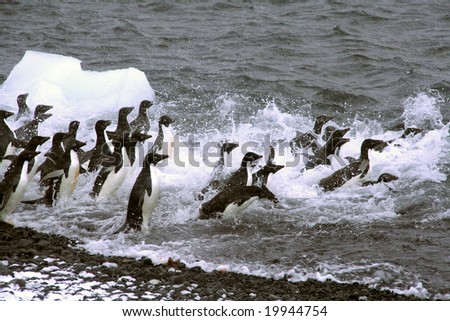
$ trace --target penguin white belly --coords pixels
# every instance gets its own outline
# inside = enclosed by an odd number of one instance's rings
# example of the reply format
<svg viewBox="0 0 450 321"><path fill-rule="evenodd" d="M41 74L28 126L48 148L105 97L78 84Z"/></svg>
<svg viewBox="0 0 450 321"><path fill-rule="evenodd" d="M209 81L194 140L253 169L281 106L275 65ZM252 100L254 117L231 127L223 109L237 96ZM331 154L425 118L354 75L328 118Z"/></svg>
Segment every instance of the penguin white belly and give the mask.
<svg viewBox="0 0 450 321"><path fill-rule="evenodd" d="M18 149L12 145L12 142L10 142L8 146L4 155L4 156L13 155L17 155L18 153Z"/></svg>
<svg viewBox="0 0 450 321"><path fill-rule="evenodd" d="M241 212L251 205L254 201L258 199L258 196L254 196L245 201L242 205L238 206L237 204L232 203L228 205L225 209L223 213L222 218L228 219L233 218L239 213Z"/></svg>
<svg viewBox="0 0 450 321"><path fill-rule="evenodd" d="M360 175L357 175L344 183L341 187L348 188L355 186L357 186L360 182L361 180Z"/></svg>
<svg viewBox="0 0 450 321"><path fill-rule="evenodd" d="M122 156L123 162L122 166L116 174L113 169L109 174L106 179L98 195L97 200L101 201L109 198L115 194L122 185L127 176L130 169L130 162L126 152L124 148L122 148Z"/></svg>
<svg viewBox="0 0 450 321"><path fill-rule="evenodd" d="M59 198L64 201L67 201L73 193L76 187L78 181L80 165L77 153L72 150L70 154L71 161L67 177L64 175L62 176L60 189Z"/></svg>
<svg viewBox="0 0 450 321"><path fill-rule="evenodd" d="M22 168L21 173L20 179L15 191L12 192L7 202L3 208L0 213L0 217L2 217L7 214L12 213L21 201L22 201L28 186L28 173L27 175L28 167L28 161L25 161Z"/></svg>
<svg viewBox="0 0 450 321"><path fill-rule="evenodd" d="M171 158L173 157L174 151L174 135L170 127L162 126L163 136L163 143L162 148L157 151L158 154L167 155Z"/></svg>
<svg viewBox="0 0 450 321"><path fill-rule="evenodd" d="M37 170L39 166L39 164L37 160L37 157L34 161L34 162L33 166L31 170L28 174L28 182L30 183L33 179L36 174Z"/></svg>
<svg viewBox="0 0 450 321"><path fill-rule="evenodd" d="M157 205L160 196L159 179L157 171L153 166L150 166L151 175L152 183L152 192L149 197L145 190L144 201L142 207L142 219L143 217L142 228L144 229L148 229L148 223L151 216L153 212Z"/></svg>

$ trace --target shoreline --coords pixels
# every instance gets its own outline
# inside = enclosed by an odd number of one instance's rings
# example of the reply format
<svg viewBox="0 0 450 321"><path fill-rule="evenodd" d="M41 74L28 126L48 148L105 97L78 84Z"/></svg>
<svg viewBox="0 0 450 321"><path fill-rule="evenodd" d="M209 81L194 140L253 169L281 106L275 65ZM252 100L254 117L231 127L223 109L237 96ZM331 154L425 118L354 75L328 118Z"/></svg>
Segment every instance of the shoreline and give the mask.
<svg viewBox="0 0 450 321"><path fill-rule="evenodd" d="M91 254L84 250L76 247L77 242L66 237L38 232L30 228L17 227L1 222L0 227L0 300L128 300L132 301L151 300L172 300L177 301L194 300L211 301L222 300L245 301L355 301L359 300L378 301L404 301L408 300L421 301L419 297L400 295L387 290L378 290L359 283L340 283L329 281L308 280L304 282L294 283L284 280L278 280L221 271L206 272L198 268L188 268L182 263L170 259L166 264L156 265L148 258L137 259Z"/></svg>

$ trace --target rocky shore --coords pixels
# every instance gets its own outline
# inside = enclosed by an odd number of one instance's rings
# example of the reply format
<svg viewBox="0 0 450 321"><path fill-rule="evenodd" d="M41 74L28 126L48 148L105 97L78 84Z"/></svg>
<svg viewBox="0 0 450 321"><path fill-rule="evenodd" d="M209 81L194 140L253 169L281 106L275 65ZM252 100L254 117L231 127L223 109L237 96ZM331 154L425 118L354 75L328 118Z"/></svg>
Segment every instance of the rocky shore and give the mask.
<svg viewBox="0 0 450 321"><path fill-rule="evenodd" d="M198 268L187 269L183 263L171 260L162 265L154 265L150 259L134 259L90 254L78 247L75 241L62 236L41 233L28 228L14 227L5 223L0 223L0 300L181 300L281 300L285 301L316 300L419 300L415 297L398 295L389 291L380 291L357 283L349 284L342 284L330 281L322 282L311 280L299 283L292 283L285 280L276 280L233 273L216 271L211 273L205 272Z"/></svg>

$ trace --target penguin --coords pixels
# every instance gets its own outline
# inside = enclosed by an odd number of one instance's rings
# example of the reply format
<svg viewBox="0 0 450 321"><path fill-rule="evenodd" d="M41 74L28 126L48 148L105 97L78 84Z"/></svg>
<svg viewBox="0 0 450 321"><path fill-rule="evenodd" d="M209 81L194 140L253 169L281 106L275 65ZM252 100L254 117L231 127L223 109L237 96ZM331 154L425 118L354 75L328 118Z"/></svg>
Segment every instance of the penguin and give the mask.
<svg viewBox="0 0 450 321"><path fill-rule="evenodd" d="M212 190L216 190L225 179L224 171L226 160L225 162L225 158L228 158L232 151L240 145L236 143L226 142L218 146L220 149L220 157L218 161L214 167L210 177L210 183L205 187L201 191L196 198L198 200L203 200L205 194Z"/></svg>
<svg viewBox="0 0 450 321"><path fill-rule="evenodd" d="M361 186L365 186L374 185L380 183L385 183L390 182L396 180L398 180L398 177L392 174L388 173L382 173L378 178L376 181L368 181L362 182Z"/></svg>
<svg viewBox="0 0 450 321"><path fill-rule="evenodd" d="M73 193L78 182L78 178L80 173L80 169L78 155L77 151L87 143L73 139L67 143L67 148L62 155L52 152L48 152L44 155L51 159L53 164L47 171L51 170L46 176L41 179L47 187L43 197L38 199L25 201L21 202L27 204L45 204L48 206L52 206L58 200L67 201ZM68 133L60 133L66 135Z"/></svg>
<svg viewBox="0 0 450 321"><path fill-rule="evenodd" d="M38 136L38 128L40 123L52 116L52 114L45 113L53 107L48 105L37 105L34 114L34 118L22 126L18 128L14 131L17 139L22 140L30 140L34 136Z"/></svg>
<svg viewBox="0 0 450 321"><path fill-rule="evenodd" d="M284 165L276 165L274 162L275 154L275 150L273 146L268 147L270 150L268 158L264 167L260 169L256 172L252 174L252 185L260 187L267 190L267 186L271 178L277 172L285 167Z"/></svg>
<svg viewBox="0 0 450 321"><path fill-rule="evenodd" d="M105 158L111 154L109 147L106 144L106 127L110 126L112 121L106 120L98 120L95 125L96 139L96 143L94 147L91 151L85 153L86 158L89 159L88 168L87 167L88 172L93 172L97 170L101 165Z"/></svg>
<svg viewBox="0 0 450 321"><path fill-rule="evenodd" d="M144 140L152 136L139 133L135 133L131 136L125 135L123 141L113 140L114 152L108 159L103 162L102 166L103 166L97 175L90 195L98 200L103 200L110 197L112 195L118 190L129 173L134 162L134 155L135 151L134 148L139 140Z"/></svg>
<svg viewBox="0 0 450 321"><path fill-rule="evenodd" d="M64 150L67 149L68 145L75 139L79 128L80 122L76 120L69 122L68 131L66 132L66 136L62 141L62 145Z"/></svg>
<svg viewBox="0 0 450 321"><path fill-rule="evenodd" d="M363 141L361 147L360 158L356 160L348 165L336 171L332 174L320 180L319 185L325 191L331 191L346 184L348 185L349 181L355 179L360 180L365 177L370 168L370 164L368 154L369 149L373 149L377 151L382 151L387 145L386 141L371 139L367 139Z"/></svg>
<svg viewBox="0 0 450 321"><path fill-rule="evenodd" d="M342 137L351 129L349 128L345 128L343 129L335 129L326 137L328 138L325 144L321 147L317 149L313 150L313 156L308 157L308 160L304 167L307 169L311 169L319 165L331 165L329 157L330 156L336 153L337 149L351 140ZM328 126L326 130L329 128Z"/></svg>
<svg viewBox="0 0 450 321"><path fill-rule="evenodd" d="M167 115L162 115L159 120L159 128L158 135L150 151L153 153L168 155L170 157L172 157L174 153L174 135L171 129L171 124L175 121Z"/></svg>
<svg viewBox="0 0 450 321"><path fill-rule="evenodd" d="M131 190L128 202L126 220L125 224L116 232L133 230L138 231L148 228L149 219L155 208L156 207L160 192L158 175L155 170L155 166L161 161L169 157L168 156L154 153L147 153L144 159L143 166Z"/></svg>
<svg viewBox="0 0 450 321"><path fill-rule="evenodd" d="M148 132L150 128L150 122L148 116L147 111L153 104L151 101L147 100L143 100L140 104L137 118L130 122L131 131L136 131L144 133L148 133Z"/></svg>
<svg viewBox="0 0 450 321"><path fill-rule="evenodd" d="M14 133L9 126L6 121L9 117L10 117L15 114L14 113L4 110L0 110L0 161L2 160L4 156L10 154L10 151L12 147L12 141L13 141L15 137Z"/></svg>
<svg viewBox="0 0 450 321"><path fill-rule="evenodd" d="M125 136L128 136L131 132L131 127L129 123L127 118L134 108L132 107L121 107L118 113L118 120L116 128L114 132L107 131L107 134L109 138L113 137L120 140Z"/></svg>
<svg viewBox="0 0 450 321"><path fill-rule="evenodd" d="M72 141L68 142L66 146L66 150L62 157L60 166L63 170L63 174L61 178L61 183L60 185L58 199L60 200L67 201L73 193L77 185L80 172L80 161L78 155L79 149L87 144L72 138Z"/></svg>
<svg viewBox="0 0 450 321"><path fill-rule="evenodd" d="M22 200L26 191L29 182L28 179L28 162L34 159L34 157L41 152L24 150L15 158L9 166L5 174L3 179L0 183L0 220L4 221L4 216L14 211L17 206Z"/></svg>
<svg viewBox="0 0 450 321"><path fill-rule="evenodd" d="M199 219L225 218L232 217L249 206L257 199L268 199L277 204L278 200L274 194L267 189L256 186L237 186L233 188L223 190L210 200L202 204L199 213Z"/></svg>
<svg viewBox="0 0 450 321"><path fill-rule="evenodd" d="M15 147L22 148L29 151L37 151L38 147L42 145L47 142L50 138L51 137L41 136L33 136L29 142L19 141L14 141ZM31 182L37 171L38 165L38 164L35 160L35 158L34 158L28 162L28 181ZM13 157L18 157L14 155Z"/></svg>
<svg viewBox="0 0 450 321"><path fill-rule="evenodd" d="M31 114L31 111L26 102L27 96L28 98L28 93L24 93L26 94L22 94L17 97L18 112L15 118L15 122L16 121L23 117L28 116Z"/></svg>
<svg viewBox="0 0 450 321"><path fill-rule="evenodd" d="M316 118L313 130L314 131L306 133L298 132L295 138L291 142L291 147L293 151L299 148L311 147L317 139L318 135L320 135L324 124L333 119L333 117L325 115L321 115Z"/></svg>
<svg viewBox="0 0 450 321"><path fill-rule="evenodd" d="M137 148L137 144L142 143L148 139L152 137L151 135L137 131L136 131L131 134L129 139L125 144L126 155L128 156L131 168L133 169L136 168L139 163L137 160L139 159L139 149Z"/></svg>
<svg viewBox="0 0 450 321"><path fill-rule="evenodd" d="M42 164L38 166L36 173L40 173L40 185L43 186L47 185L46 183L46 179L50 173L54 172L57 168L57 161L65 152L62 145L63 140L67 137L67 133L62 132L58 132L53 135L52 140L52 144L49 150L44 155L46 158Z"/></svg>
<svg viewBox="0 0 450 321"><path fill-rule="evenodd" d="M253 177L252 172L254 168L262 157L262 156L253 152L247 152L244 156L242 160L240 168L231 175L223 184L219 189L222 190L233 188L237 186L251 186L253 182Z"/></svg>

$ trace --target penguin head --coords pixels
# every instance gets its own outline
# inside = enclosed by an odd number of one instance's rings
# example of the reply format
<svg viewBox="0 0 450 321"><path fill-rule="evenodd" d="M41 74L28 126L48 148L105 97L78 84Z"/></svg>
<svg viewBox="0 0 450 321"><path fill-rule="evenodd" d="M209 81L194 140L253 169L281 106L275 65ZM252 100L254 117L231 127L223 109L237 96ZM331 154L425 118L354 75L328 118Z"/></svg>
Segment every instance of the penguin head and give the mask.
<svg viewBox="0 0 450 321"><path fill-rule="evenodd" d="M0 118L5 119L6 119L12 116L13 114L14 116L14 113L9 111L4 110L0 110Z"/></svg>
<svg viewBox="0 0 450 321"><path fill-rule="evenodd" d="M82 147L86 145L86 142L83 142L75 139L71 139L67 146L67 150L70 150L77 151Z"/></svg>
<svg viewBox="0 0 450 321"><path fill-rule="evenodd" d="M47 111L53 108L53 106L40 104L41 105L37 105L34 112L34 117L41 120L44 120L53 115L51 114L46 114Z"/></svg>
<svg viewBox="0 0 450 321"><path fill-rule="evenodd" d="M147 134L136 131L134 131L130 136L130 141L135 142L143 142L148 139L152 137L152 135Z"/></svg>
<svg viewBox="0 0 450 321"><path fill-rule="evenodd" d="M377 181L377 183L384 182L388 182L393 181L398 179L398 177L392 174L388 173L384 173L380 175Z"/></svg>
<svg viewBox="0 0 450 321"><path fill-rule="evenodd" d="M37 146L41 145L48 141L50 138L51 137L41 136L33 136L30 141L30 144Z"/></svg>
<svg viewBox="0 0 450 321"><path fill-rule="evenodd" d="M133 111L134 107L122 107L121 109L120 107L119 113L119 117L125 117L127 116Z"/></svg>
<svg viewBox="0 0 450 321"><path fill-rule="evenodd" d="M335 127L330 125L326 127L323 135L322 138L324 141L328 141L330 137L332 137L333 132L334 132L338 129Z"/></svg>
<svg viewBox="0 0 450 321"><path fill-rule="evenodd" d="M38 151L24 150L18 155L18 159L21 160L25 161L29 161L31 160L41 152Z"/></svg>
<svg viewBox="0 0 450 321"><path fill-rule="evenodd" d="M95 129L97 132L101 132L105 130L112 122L108 120L98 120L95 125Z"/></svg>
<svg viewBox="0 0 450 321"><path fill-rule="evenodd" d="M142 110L146 110L152 106L154 104L151 101L147 100L143 100L140 104L139 108Z"/></svg>
<svg viewBox="0 0 450 321"><path fill-rule="evenodd" d="M76 121L72 121L69 123L68 132L73 135L77 132L80 124L80 122L75 120Z"/></svg>
<svg viewBox="0 0 450 321"><path fill-rule="evenodd" d="M341 129L337 129L332 132L331 137L334 139L340 139L351 129L349 128L345 128Z"/></svg>
<svg viewBox="0 0 450 321"><path fill-rule="evenodd" d="M273 201L274 203L278 203L279 201L278 199L269 189L265 188L261 188L262 191L261 192L259 196L261 198L267 199Z"/></svg>
<svg viewBox="0 0 450 321"><path fill-rule="evenodd" d="M323 126L324 124L333 119L333 118L334 117L325 115L321 115L316 118L313 130L315 134L320 134Z"/></svg>
<svg viewBox="0 0 450 321"><path fill-rule="evenodd" d="M226 153L228 154L232 152L232 150L233 150L239 146L239 144L238 143L234 143L226 142L222 144L220 148L222 153L222 154Z"/></svg>
<svg viewBox="0 0 450 321"><path fill-rule="evenodd" d="M261 159L262 157L262 155L257 154L253 152L247 152L244 156L242 160L241 167L246 167L248 163L249 164L252 166L256 165L257 161Z"/></svg>
<svg viewBox="0 0 450 321"><path fill-rule="evenodd" d="M387 145L387 142L383 141L384 140L369 139L365 139L362 144L361 147L361 158L363 159L367 159L368 154L368 150L371 149L381 152Z"/></svg>
<svg viewBox="0 0 450 321"><path fill-rule="evenodd" d="M17 99L17 103L19 107L19 108L26 105L26 100L29 94L27 93L19 95L18 95Z"/></svg>
<svg viewBox="0 0 450 321"><path fill-rule="evenodd" d="M412 136L416 135L422 132L422 129L412 127L407 127L401 137L402 138L406 138L406 137L411 135Z"/></svg>
<svg viewBox="0 0 450 321"><path fill-rule="evenodd" d="M144 159L144 167L148 167L151 164L155 165L161 161L169 157L168 155L159 154L154 152L151 152L147 154Z"/></svg>
<svg viewBox="0 0 450 321"><path fill-rule="evenodd" d="M159 122L160 125L163 125L167 127L172 123L174 122L174 120L168 116L166 115L164 115L160 117Z"/></svg>
<svg viewBox="0 0 450 321"><path fill-rule="evenodd" d="M69 136L69 134L64 132L58 132L53 135L52 142L53 145L61 144L63 140Z"/></svg>

